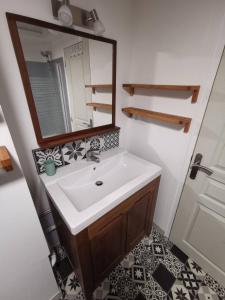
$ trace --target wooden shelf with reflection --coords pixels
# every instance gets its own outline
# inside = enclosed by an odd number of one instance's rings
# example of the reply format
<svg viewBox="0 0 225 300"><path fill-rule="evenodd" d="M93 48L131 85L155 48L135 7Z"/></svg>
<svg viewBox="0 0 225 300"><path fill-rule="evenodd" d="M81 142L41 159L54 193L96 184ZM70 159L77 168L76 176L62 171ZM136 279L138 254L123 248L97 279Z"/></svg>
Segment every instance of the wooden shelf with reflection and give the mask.
<svg viewBox="0 0 225 300"><path fill-rule="evenodd" d="M95 84L91 85L85 85L86 88L92 88L93 95L94 93L95 95L96 90L99 89L105 89L110 90L108 89L112 90L112 84Z"/></svg>
<svg viewBox="0 0 225 300"><path fill-rule="evenodd" d="M101 103L93 102L89 102L91 103L86 103L87 106L93 107L93 108L96 112L96 109L100 109L110 111L112 111L112 105L110 104Z"/></svg>
<svg viewBox="0 0 225 300"><path fill-rule="evenodd" d="M169 114L158 112L153 111L149 110L141 109L133 107L124 107L126 108L122 108L122 111L128 115L130 117L134 116L139 116L147 119L151 119L173 124L180 125L183 127L184 127L184 131L186 134L189 130L191 122L192 119L187 117L176 115Z"/></svg>
<svg viewBox="0 0 225 300"><path fill-rule="evenodd" d="M196 103L198 98L200 87L199 85L171 85L153 84L133 84L129 83L131 84L123 84L123 87L132 97L135 93L135 89L150 89L159 90L178 91L191 91L192 93L192 98L191 102L194 103Z"/></svg>

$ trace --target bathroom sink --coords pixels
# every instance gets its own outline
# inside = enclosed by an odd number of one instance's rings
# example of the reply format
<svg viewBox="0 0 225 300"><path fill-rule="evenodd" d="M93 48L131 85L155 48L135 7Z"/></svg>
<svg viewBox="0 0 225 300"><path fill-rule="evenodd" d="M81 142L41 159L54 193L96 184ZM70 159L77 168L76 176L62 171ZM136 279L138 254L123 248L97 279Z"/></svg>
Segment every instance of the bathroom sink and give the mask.
<svg viewBox="0 0 225 300"><path fill-rule="evenodd" d="M58 170L56 176L48 177L44 174L41 177L52 200L58 211L66 223L72 234L76 234L95 221L144 186L160 175L161 171L160 167L137 157L124 150L117 149L105 152L101 156L101 162L99 163L82 161L82 162L75 163L71 166L64 167Z"/></svg>

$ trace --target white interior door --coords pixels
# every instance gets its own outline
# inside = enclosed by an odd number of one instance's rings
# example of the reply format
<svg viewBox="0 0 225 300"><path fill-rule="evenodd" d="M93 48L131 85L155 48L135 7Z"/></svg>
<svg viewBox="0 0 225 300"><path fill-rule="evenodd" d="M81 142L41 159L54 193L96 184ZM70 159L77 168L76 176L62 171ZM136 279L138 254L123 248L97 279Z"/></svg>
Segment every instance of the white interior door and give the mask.
<svg viewBox="0 0 225 300"><path fill-rule="evenodd" d="M192 165L198 153L202 153L202 159L201 164L211 169L213 173L208 175L199 170L194 180L190 178L190 171L187 177L182 194L178 209L172 229L170 237L173 242L191 257L220 283L225 285L225 54L223 53L212 90L200 133L193 156ZM194 170L192 168L192 175Z"/></svg>
<svg viewBox="0 0 225 300"><path fill-rule="evenodd" d="M75 131L84 129L90 127L92 123L92 114L91 110L87 107L86 103L91 101L91 95L89 89L85 88L85 85L90 84L91 80L90 67L90 61L87 41L83 41L68 47L64 50L66 63L66 73L69 95L69 99L71 119L72 129Z"/></svg>

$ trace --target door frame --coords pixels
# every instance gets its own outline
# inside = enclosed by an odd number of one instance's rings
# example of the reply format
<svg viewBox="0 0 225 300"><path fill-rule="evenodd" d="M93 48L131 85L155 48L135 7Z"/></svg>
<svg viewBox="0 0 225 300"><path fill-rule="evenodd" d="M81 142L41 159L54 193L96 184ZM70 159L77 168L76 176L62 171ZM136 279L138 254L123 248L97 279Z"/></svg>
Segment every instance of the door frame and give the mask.
<svg viewBox="0 0 225 300"><path fill-rule="evenodd" d="M70 118L69 107L69 103L66 85L66 76L64 66L64 62L63 57L58 57L58 58L51 60L53 61L51 62L56 64L56 69L58 82L60 94L61 104L62 104L63 116L66 130L68 131L66 132L71 132L72 128L71 127Z"/></svg>
<svg viewBox="0 0 225 300"><path fill-rule="evenodd" d="M176 195L171 208L169 215L169 221L166 228L165 232L165 236L169 238L178 207L182 194L188 173L190 164L191 164L191 159L195 149L200 132L210 97L211 92L220 62L225 46L225 13L218 33L217 41L209 70L209 74L202 94L200 100L204 104L200 107L199 118L194 121L200 123L196 127L198 126L193 134L193 138L190 139L190 143L186 152L185 158L183 166L183 169L186 170L180 177L180 184L177 189Z"/></svg>

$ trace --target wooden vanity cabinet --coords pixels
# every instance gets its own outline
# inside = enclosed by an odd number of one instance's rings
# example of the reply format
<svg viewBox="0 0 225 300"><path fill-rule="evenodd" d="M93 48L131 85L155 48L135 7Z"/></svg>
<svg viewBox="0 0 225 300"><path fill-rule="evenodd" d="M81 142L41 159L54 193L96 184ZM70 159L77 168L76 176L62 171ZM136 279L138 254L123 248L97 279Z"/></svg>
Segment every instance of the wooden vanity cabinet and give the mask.
<svg viewBox="0 0 225 300"><path fill-rule="evenodd" d="M92 224L76 235L72 235L54 207L52 207L53 213L55 219L60 240L67 252L84 291L87 299L92 299L92 294L95 289L112 270L135 246L145 235L149 235L151 231L160 178L160 176L140 190Z"/></svg>

